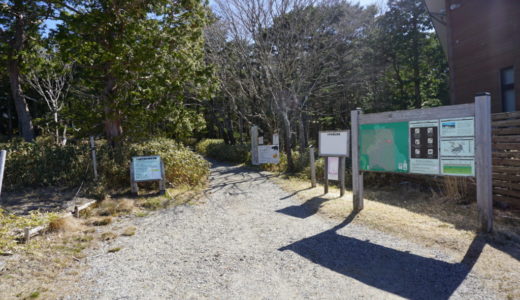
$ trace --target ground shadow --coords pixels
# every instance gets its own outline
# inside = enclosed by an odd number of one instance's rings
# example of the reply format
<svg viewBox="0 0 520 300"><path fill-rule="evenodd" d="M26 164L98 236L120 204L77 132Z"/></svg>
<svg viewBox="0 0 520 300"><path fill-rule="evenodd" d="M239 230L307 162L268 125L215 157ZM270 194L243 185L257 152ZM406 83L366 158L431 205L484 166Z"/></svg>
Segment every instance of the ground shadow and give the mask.
<svg viewBox="0 0 520 300"><path fill-rule="evenodd" d="M475 239L469 248L463 260L459 263L450 263L432 258L424 257L404 251L397 250L373 243L338 234L337 231L350 223L356 217L353 212L345 221L333 228L317 235L301 240L279 249L281 251L290 250L315 263L379 289L410 299L448 299L465 279L480 255L486 243L486 238L479 236Z"/></svg>
<svg viewBox="0 0 520 300"><path fill-rule="evenodd" d="M304 219L313 215L317 213L324 202L331 200L321 197L313 197L300 205L290 206L276 211L276 212L285 214L290 216Z"/></svg>

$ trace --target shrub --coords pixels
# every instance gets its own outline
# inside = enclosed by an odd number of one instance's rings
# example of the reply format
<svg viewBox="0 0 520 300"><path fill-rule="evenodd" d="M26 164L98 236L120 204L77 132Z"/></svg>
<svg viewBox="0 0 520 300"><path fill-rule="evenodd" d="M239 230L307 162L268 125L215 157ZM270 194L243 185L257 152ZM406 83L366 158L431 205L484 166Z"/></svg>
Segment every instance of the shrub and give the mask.
<svg viewBox="0 0 520 300"><path fill-rule="evenodd" d="M237 144L233 145L225 144L223 140L217 139L206 139L196 144L196 151L201 154L214 159L235 163L250 163L250 146L246 145L241 145Z"/></svg>
<svg viewBox="0 0 520 300"><path fill-rule="evenodd" d="M86 140L75 144L71 144L61 147L46 142L27 143L18 140L7 144L0 144L0 149L8 150L4 182L4 186L8 190L25 187L52 186L57 186L70 188L79 186L82 182L93 183L93 178L91 166L90 149ZM209 164L204 158L173 140L162 138L136 143L129 143L115 150L108 146L105 141L97 141L97 160L100 179L96 184L90 184L89 192L96 194L103 194L108 190L125 189L129 188L129 169L131 156L154 155L160 155L164 163L166 180L176 185L183 185L196 186L206 182L209 172Z"/></svg>

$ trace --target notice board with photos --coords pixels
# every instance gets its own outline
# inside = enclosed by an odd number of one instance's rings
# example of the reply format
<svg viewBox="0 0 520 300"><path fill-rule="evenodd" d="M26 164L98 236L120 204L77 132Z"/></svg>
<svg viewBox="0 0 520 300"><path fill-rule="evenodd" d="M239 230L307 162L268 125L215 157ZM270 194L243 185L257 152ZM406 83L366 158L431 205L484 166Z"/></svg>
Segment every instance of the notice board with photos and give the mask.
<svg viewBox="0 0 520 300"><path fill-rule="evenodd" d="M474 117L465 117L463 118L453 118L422 120L403 122L364 124L360 125L359 134L359 141L360 169L366 171L372 171L459 176L475 176L475 130Z"/></svg>

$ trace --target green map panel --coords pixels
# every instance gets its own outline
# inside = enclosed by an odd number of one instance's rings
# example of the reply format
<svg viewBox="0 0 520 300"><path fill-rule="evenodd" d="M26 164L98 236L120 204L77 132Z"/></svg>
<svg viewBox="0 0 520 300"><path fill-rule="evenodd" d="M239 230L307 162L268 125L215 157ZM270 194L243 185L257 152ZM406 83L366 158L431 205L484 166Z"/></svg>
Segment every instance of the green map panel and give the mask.
<svg viewBox="0 0 520 300"><path fill-rule="evenodd" d="M380 171L393 172L408 173L410 164L409 161L409 127L408 122L398 122L394 123L389 123L367 124L360 125L360 134L359 138L360 148L360 169L367 171Z"/></svg>

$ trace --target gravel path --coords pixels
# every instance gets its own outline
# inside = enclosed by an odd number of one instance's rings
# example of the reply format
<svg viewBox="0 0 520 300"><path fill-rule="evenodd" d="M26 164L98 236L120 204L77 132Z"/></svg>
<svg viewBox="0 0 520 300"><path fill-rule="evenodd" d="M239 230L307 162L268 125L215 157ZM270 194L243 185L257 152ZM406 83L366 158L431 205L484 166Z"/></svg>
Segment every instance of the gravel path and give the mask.
<svg viewBox="0 0 520 300"><path fill-rule="evenodd" d="M467 265L456 261L445 254L357 224L349 224L353 217L349 217L342 224L305 210L300 201L270 182L268 173L260 173L243 168L214 163L211 176L211 184L203 204L192 206L182 206L161 211L147 217L131 220L139 228L135 236L118 238L111 246L106 245L87 259L88 268L81 283L67 299L324 299L390 299L402 297L412 299L492 299L497 297L493 292L485 289L480 279L472 273ZM122 246L122 251L106 255L108 247Z"/></svg>

